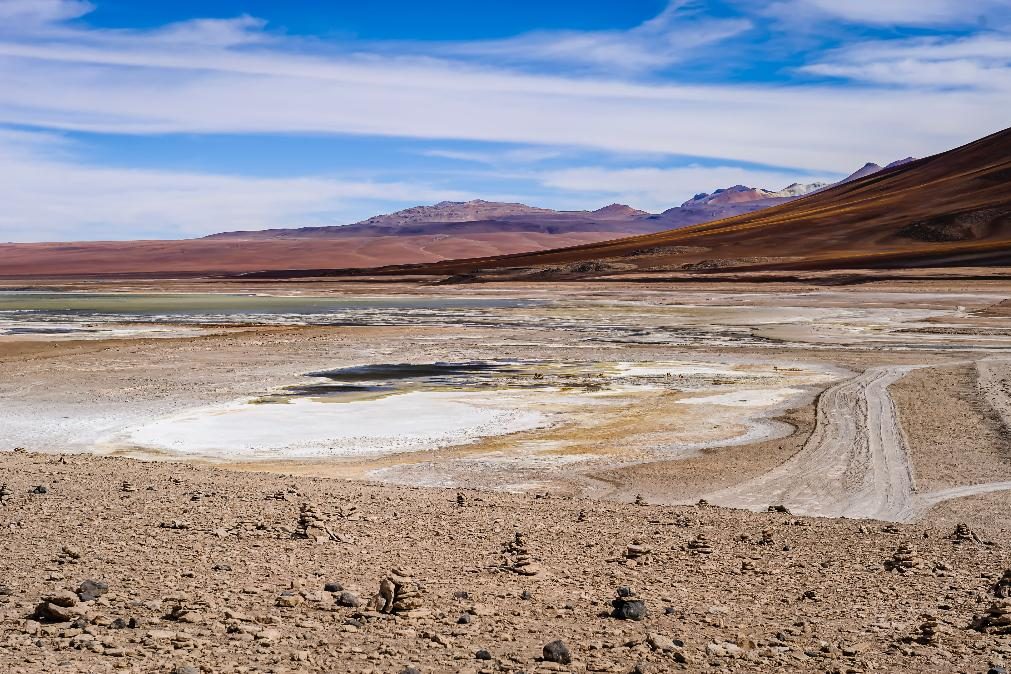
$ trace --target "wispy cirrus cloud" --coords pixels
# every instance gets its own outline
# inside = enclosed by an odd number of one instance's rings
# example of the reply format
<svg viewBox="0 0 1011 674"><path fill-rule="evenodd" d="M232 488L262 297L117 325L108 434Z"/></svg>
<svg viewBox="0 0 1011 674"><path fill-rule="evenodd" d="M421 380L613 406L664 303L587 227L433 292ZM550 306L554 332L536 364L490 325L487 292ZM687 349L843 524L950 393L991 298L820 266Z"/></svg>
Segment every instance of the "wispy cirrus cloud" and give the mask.
<svg viewBox="0 0 1011 674"><path fill-rule="evenodd" d="M858 24L894 26L972 26L988 20L1005 19L1011 14L1006 0L776 0L761 11L785 19L835 18Z"/></svg>
<svg viewBox="0 0 1011 674"><path fill-rule="evenodd" d="M462 56L490 58L499 64L551 63L605 70L611 72L642 72L665 68L694 56L702 48L717 44L751 29L753 25L748 18L712 18L705 13L698 2L678 0L672 2L658 15L629 30L577 31L537 31L506 39L457 43L439 46L437 53Z"/></svg>
<svg viewBox="0 0 1011 674"><path fill-rule="evenodd" d="M958 88L962 89L1011 91L1011 36L988 32L966 37L952 38L929 37L894 41L875 41L857 44L828 54L823 61L806 66L802 70L813 74L902 87Z"/></svg>
<svg viewBox="0 0 1011 674"><path fill-rule="evenodd" d="M185 236L226 229L346 222L368 214L360 206L374 201L376 210L445 199L525 197L488 183L484 190L456 189L430 180L336 176L255 177L236 171L215 173L105 165L83 160L53 138L29 138L12 127L117 135L323 134L435 140L447 147L426 150L426 156L487 165L504 180L525 181L546 205L585 199L622 200L650 210L666 208L696 192L738 182L766 187L848 169L867 161L933 153L1004 127L1011 94L1007 81L1006 32L1000 25L1001 2L963 0L968 14L991 17L989 28L903 39L880 37L886 25L918 26L921 33L948 20L966 26L965 18L952 19L953 1L925 0L896 11L906 1L834 3L810 0L740 3L737 15L708 13L704 2L673 2L657 17L628 30L531 32L507 40L397 43L303 39L275 31L260 18L194 19L153 28L109 30L87 24L91 4L75 0L0 0L0 195L8 211L0 215L0 238L97 238L140 235ZM816 18L810 25L860 23L845 49L804 51L783 66L780 81L686 80L669 67L689 59L720 59L733 51L733 40L785 30L776 11ZM684 167L585 164L595 155L712 158L712 162ZM781 171L747 168L756 165L785 167ZM489 152L481 144L513 147Z"/></svg>
<svg viewBox="0 0 1011 674"><path fill-rule="evenodd" d="M212 38L196 48L191 32L180 27L143 31L104 31L62 25L53 35L11 34L9 25L0 39L0 123L105 133L152 134L177 133L300 133L359 134L593 148L622 152L646 152L700 156L814 169L853 164L870 153L901 156L937 150L1002 126L1008 97L985 91L970 97L906 89L883 95L825 86L686 85L675 82L642 83L607 77L570 77L547 73L530 73L443 59L308 50L271 34L260 41L246 36L239 44ZM930 120L907 114L911 109L933 109ZM241 33L262 33L243 18Z"/></svg>

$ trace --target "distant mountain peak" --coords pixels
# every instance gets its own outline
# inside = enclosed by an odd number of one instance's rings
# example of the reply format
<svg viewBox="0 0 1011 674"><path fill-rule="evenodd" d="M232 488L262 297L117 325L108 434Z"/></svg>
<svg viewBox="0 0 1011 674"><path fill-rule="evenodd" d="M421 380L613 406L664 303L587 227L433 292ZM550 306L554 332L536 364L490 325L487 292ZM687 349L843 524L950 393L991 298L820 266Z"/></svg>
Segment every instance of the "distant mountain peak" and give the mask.
<svg viewBox="0 0 1011 674"><path fill-rule="evenodd" d="M647 212L637 209L625 204L613 203L590 212L591 215L600 218L633 218L650 215Z"/></svg>

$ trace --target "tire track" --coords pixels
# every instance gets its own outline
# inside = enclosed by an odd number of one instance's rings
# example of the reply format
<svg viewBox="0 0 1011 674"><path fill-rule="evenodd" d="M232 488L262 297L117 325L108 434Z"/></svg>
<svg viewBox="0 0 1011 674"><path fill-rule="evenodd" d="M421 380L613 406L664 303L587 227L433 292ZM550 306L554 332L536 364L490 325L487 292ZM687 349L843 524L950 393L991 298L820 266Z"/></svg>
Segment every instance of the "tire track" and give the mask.
<svg viewBox="0 0 1011 674"><path fill-rule="evenodd" d="M770 472L741 484L712 494L706 498L715 504L763 510L771 504L782 504L799 514L816 516L863 518L902 522L917 519L935 505L947 500L1011 489L1011 482L997 482L962 486L919 494L915 492L915 482L908 449L888 387L911 371L925 366L886 366L870 368L860 375L826 390L818 400L816 427L801 451ZM1001 414L1011 413L1011 393L1007 386L988 385L988 389L997 393L992 403ZM995 373L986 360L978 364L984 383L996 383L986 378Z"/></svg>

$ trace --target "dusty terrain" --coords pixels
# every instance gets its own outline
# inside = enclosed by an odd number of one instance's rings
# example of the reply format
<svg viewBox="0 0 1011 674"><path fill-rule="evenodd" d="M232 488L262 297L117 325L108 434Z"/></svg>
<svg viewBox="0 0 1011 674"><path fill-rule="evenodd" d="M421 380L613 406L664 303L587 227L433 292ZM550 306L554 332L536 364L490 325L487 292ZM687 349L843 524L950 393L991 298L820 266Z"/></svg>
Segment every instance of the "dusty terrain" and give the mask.
<svg viewBox="0 0 1011 674"><path fill-rule="evenodd" d="M952 541L953 527L926 524L887 527L880 522L802 518L780 513L752 513L708 507L668 507L463 491L461 507L455 490L409 489L102 458L6 453L0 463L12 496L2 510L4 599L0 600L0 661L7 671L398 672L412 666L423 672L532 671L926 671L981 672L1011 656L1010 638L969 628L994 600L993 587L1010 562L1005 530L984 526L972 531L981 540ZM410 573L422 587L420 606L410 616L378 614L364 606L393 567ZM71 621L30 620L40 600L91 579L109 585L101 598L74 606ZM321 543L295 538L301 504L316 503L338 540ZM608 618L615 590L630 586L647 605L643 621ZM531 577L502 568L516 560L502 549L519 531L541 572ZM543 661L543 646L562 639L572 654L568 666ZM903 572L885 569L901 544L915 546L913 567ZM627 545L634 544L651 551L628 561ZM924 639L926 616L933 616L938 634ZM706 539L709 552L691 552L690 542ZM46 494L29 493L41 484Z"/></svg>
<svg viewBox="0 0 1011 674"><path fill-rule="evenodd" d="M976 620L998 599L993 588L1011 562L1010 336L1003 311L1011 285L997 280L972 284L880 282L842 289L803 285L485 285L464 295L493 303L458 306L459 288L385 284L193 282L32 284L35 291L101 291L98 313L17 314L0 328L0 443L0 529L5 552L0 569L0 663L11 671L371 671L375 672L538 671L986 671L1011 657L1011 643L999 616L990 628ZM316 419L393 400L440 400L455 395L447 429L474 411L545 415L545 425L504 433L490 429L426 447L357 453L352 439L336 455L298 455L269 441L248 456L211 451L235 441L260 411L299 414L290 435L312 433ZM340 389L358 379L309 378L324 370L347 378L355 367L493 363L504 369L386 382L379 392ZM122 290L143 307L153 291L199 305L209 293L230 293L234 314L164 314L162 300L154 314L108 313ZM186 423L216 423L238 408L249 422L220 427L200 451L148 445L153 427L172 436ZM313 298L407 302L402 309L365 313L313 305L312 313L286 313L281 295L301 306ZM370 610L368 603L394 568L413 575L398 613ZM642 621L607 616L621 586L633 589L649 611ZM558 638L567 643L572 663L545 662L542 648ZM90 578L109 587L89 602L66 594Z"/></svg>

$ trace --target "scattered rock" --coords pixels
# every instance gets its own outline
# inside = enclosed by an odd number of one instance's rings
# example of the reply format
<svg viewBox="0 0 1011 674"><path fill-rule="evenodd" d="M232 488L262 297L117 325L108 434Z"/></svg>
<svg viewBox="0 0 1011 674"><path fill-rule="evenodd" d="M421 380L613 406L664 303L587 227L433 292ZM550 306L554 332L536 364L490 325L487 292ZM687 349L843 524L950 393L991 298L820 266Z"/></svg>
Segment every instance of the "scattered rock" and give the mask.
<svg viewBox="0 0 1011 674"><path fill-rule="evenodd" d="M305 598L299 593L293 590L288 590L281 593L276 600L276 604L278 607L289 608L293 608L302 604Z"/></svg>
<svg viewBox="0 0 1011 674"><path fill-rule="evenodd" d="M570 651L566 644L561 640L554 640L545 645L542 650L542 657L544 661L566 665L571 664L572 660Z"/></svg>
<svg viewBox="0 0 1011 674"><path fill-rule="evenodd" d="M90 602L98 598L108 592L109 586L105 582L88 579L82 582L77 591L77 595L82 602Z"/></svg>
<svg viewBox="0 0 1011 674"><path fill-rule="evenodd" d="M339 606L350 608L357 608L361 606L361 601L355 593L348 591L342 591L334 595L335 604Z"/></svg>
<svg viewBox="0 0 1011 674"><path fill-rule="evenodd" d="M1011 569L1009 569L1004 572L1002 576L995 585L993 592L996 597L1001 598L1011 598Z"/></svg>

